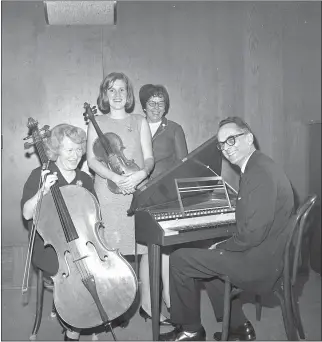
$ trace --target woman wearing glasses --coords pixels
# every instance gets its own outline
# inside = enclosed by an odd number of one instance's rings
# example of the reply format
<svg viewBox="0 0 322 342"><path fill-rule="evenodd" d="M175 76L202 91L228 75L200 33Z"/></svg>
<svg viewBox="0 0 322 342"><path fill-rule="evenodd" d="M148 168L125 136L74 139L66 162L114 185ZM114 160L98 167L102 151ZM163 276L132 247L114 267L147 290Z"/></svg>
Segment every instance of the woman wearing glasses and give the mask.
<svg viewBox="0 0 322 342"><path fill-rule="evenodd" d="M154 168L149 177L150 180L179 163L188 153L184 131L180 125L173 121L169 120L165 117L168 113L170 104L169 95L165 87L161 85L147 84L141 87L139 94L141 104L151 131L152 139L152 146L155 164ZM148 268L145 273L145 278L141 279L142 283L141 290L141 303L140 314L145 320L151 317L151 307ZM168 309L170 307L169 284L169 254L162 254L162 272L161 276L163 284L163 299ZM161 315L160 324L166 325L171 323Z"/></svg>

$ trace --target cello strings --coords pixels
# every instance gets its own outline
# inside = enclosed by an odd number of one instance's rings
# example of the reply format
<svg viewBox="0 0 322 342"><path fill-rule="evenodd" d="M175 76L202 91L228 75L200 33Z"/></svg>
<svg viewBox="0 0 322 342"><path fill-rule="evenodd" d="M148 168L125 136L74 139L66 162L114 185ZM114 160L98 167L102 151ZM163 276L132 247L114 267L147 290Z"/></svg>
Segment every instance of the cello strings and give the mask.
<svg viewBox="0 0 322 342"><path fill-rule="evenodd" d="M71 240L70 232L68 228L65 224L67 223L67 226L69 220L72 222L68 212L66 212L66 210L63 205L63 198L58 198L63 196L62 195L58 187L54 185L52 188L53 197L56 205L57 210L62 226L63 230L67 235L65 236L68 244ZM82 280L85 276L82 271L79 267L77 267L77 261L75 266L76 266L82 278ZM74 260L75 258L73 254L75 254L75 251L71 247L73 259Z"/></svg>
<svg viewBox="0 0 322 342"><path fill-rule="evenodd" d="M64 233L68 244L72 237L68 228L68 224L71 224L73 227L73 221L72 221L60 190L57 184L55 184L50 188L51 192ZM35 131L36 137L34 135L34 141L40 156L41 161L45 164L47 164L47 169L48 169L50 161L48 158L44 148L42 138L39 133ZM89 275L87 267L84 267L85 271L79 266L78 262L76 262L76 266L80 274L82 279L85 279L85 275ZM38 208L38 205L36 213L39 214L40 210L40 204ZM45 177L43 181L43 187L45 183ZM77 250L78 258L81 258L78 252ZM41 179L39 185L39 187L41 183ZM75 251L72 253L75 254Z"/></svg>
<svg viewBox="0 0 322 342"><path fill-rule="evenodd" d="M53 186L53 193L54 191L53 197L54 199L57 204L57 209L64 231L69 235L67 239L71 240L69 229L64 225L69 223L73 226L73 222L69 214L67 207L65 209L64 201L63 203L63 198L58 198L63 196L62 195L57 186ZM71 247L71 249L73 260L78 259L78 261L74 262L74 263L78 270L82 279L84 279L90 276L91 275L86 264L83 260L79 260L81 257L77 249Z"/></svg>
<svg viewBox="0 0 322 342"><path fill-rule="evenodd" d="M71 240L70 232L68 228L68 223L73 224L67 208L60 190L56 183L51 188L52 195L62 227L62 228L66 234L67 242ZM81 264L87 267L79 267L81 266L79 262L75 262L77 268L79 272L82 279L85 279L86 276L89 276L89 272L86 264L82 262ZM46 160L47 157L43 147L41 144L36 142L40 154L42 160ZM72 255L75 261L75 251L72 247L73 252ZM47 160L47 169L49 164L49 160ZM78 252L77 257L79 260L80 256Z"/></svg>

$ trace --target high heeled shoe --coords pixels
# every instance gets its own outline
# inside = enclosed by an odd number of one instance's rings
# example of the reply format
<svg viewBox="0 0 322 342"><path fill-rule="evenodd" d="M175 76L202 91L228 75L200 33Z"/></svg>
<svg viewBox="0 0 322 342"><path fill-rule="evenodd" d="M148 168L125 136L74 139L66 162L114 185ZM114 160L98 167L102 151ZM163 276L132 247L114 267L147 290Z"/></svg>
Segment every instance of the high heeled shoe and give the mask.
<svg viewBox="0 0 322 342"><path fill-rule="evenodd" d="M146 321L148 320L146 319L152 319L152 317L141 307L143 306L140 306L139 313L140 316ZM170 320L171 319L166 318L166 319L162 321L160 320L159 324L165 326L173 325L172 324Z"/></svg>
<svg viewBox="0 0 322 342"><path fill-rule="evenodd" d="M126 328L129 324L130 322L131 321L123 316L122 316L118 318L113 321L113 326L118 326L122 328Z"/></svg>
<svg viewBox="0 0 322 342"><path fill-rule="evenodd" d="M78 339L75 339L68 337L66 333L64 335L64 341L79 341L79 337Z"/></svg>

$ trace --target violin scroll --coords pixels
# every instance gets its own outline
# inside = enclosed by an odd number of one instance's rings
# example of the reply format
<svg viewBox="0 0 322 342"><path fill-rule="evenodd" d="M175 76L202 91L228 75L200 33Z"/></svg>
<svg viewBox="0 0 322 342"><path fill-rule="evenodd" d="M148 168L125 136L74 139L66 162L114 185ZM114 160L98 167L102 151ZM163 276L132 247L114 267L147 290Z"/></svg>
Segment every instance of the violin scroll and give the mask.
<svg viewBox="0 0 322 342"><path fill-rule="evenodd" d="M89 104L85 102L84 105L85 112L83 114L86 125L87 124L91 121L95 120L94 117L97 113L97 109L96 106L91 107L90 104Z"/></svg>

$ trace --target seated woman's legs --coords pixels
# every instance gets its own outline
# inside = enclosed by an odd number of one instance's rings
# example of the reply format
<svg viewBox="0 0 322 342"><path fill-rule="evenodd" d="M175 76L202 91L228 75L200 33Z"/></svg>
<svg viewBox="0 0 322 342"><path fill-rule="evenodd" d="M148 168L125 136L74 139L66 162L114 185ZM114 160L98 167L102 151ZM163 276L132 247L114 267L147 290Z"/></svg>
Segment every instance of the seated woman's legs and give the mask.
<svg viewBox="0 0 322 342"><path fill-rule="evenodd" d="M163 286L162 297L165 304L169 311L170 307L170 298L169 279L169 260L170 258L168 254L163 253L162 255L162 259L161 276Z"/></svg>
<svg viewBox="0 0 322 342"><path fill-rule="evenodd" d="M78 331L70 330L66 330L66 332L64 338L65 341L70 341L77 340L75 341L79 340L80 336L80 332Z"/></svg>

